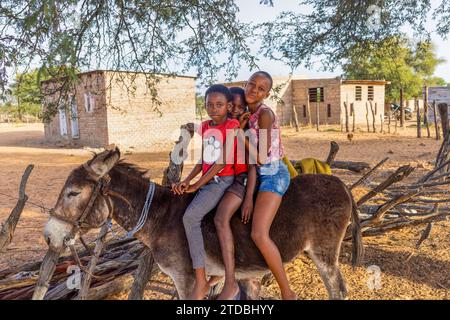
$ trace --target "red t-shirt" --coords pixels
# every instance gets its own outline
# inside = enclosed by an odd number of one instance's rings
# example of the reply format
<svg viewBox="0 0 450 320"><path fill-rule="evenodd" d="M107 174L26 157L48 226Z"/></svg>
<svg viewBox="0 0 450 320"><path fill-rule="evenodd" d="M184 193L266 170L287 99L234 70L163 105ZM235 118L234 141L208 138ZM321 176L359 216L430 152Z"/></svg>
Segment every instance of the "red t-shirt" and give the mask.
<svg viewBox="0 0 450 320"><path fill-rule="evenodd" d="M200 130L202 138L203 144L202 167L202 174L204 175L216 162L221 164L223 157L222 151L226 144L227 130L232 130L239 128L239 122L235 119L227 119L223 124L215 126L211 125L211 120L203 121ZM236 148L236 140L234 139L233 145L227 158L225 167L216 175L221 176L231 176L235 174L234 167L234 155Z"/></svg>

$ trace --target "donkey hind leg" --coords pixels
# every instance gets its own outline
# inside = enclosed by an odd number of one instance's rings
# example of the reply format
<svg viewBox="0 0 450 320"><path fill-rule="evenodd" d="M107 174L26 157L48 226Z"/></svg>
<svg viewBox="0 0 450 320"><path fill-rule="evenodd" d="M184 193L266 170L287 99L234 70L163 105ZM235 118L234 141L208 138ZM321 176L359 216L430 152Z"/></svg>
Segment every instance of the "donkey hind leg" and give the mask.
<svg viewBox="0 0 450 320"><path fill-rule="evenodd" d="M321 253L316 253L311 250L308 254L316 265L320 275L324 283L329 295L329 299L336 300L341 300L346 298L347 292L346 285L338 265L337 253L327 253L319 252Z"/></svg>

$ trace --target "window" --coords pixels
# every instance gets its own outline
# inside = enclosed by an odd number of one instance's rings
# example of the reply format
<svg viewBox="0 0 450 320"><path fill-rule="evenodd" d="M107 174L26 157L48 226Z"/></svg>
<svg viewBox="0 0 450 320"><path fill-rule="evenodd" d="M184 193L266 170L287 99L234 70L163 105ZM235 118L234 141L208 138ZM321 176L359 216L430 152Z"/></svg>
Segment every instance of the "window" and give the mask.
<svg viewBox="0 0 450 320"><path fill-rule="evenodd" d="M327 116L330 117L331 117L331 106L329 103L327 106Z"/></svg>
<svg viewBox="0 0 450 320"><path fill-rule="evenodd" d="M306 106L307 105L303 105L303 117L306 118L307 117Z"/></svg>
<svg viewBox="0 0 450 320"><path fill-rule="evenodd" d="M95 95L94 95L90 92L86 92L85 94L84 92L84 96L85 108L86 112L92 112L95 108Z"/></svg>
<svg viewBox="0 0 450 320"><path fill-rule="evenodd" d="M356 86L355 91L355 100L358 101L362 101L362 87L360 86Z"/></svg>
<svg viewBox="0 0 450 320"><path fill-rule="evenodd" d="M374 87L372 86L368 86L368 99L369 101L373 101L374 99Z"/></svg>
<svg viewBox="0 0 450 320"><path fill-rule="evenodd" d="M320 96L319 102L324 102L324 88L322 87L318 88L310 88L308 89L309 97L309 102L318 102L317 100L318 93Z"/></svg>

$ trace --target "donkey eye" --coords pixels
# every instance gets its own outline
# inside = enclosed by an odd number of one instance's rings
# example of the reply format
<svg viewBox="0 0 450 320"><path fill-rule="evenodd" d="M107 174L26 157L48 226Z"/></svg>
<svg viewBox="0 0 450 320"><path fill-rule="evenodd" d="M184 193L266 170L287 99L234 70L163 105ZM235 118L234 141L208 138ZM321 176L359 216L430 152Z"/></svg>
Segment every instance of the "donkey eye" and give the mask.
<svg viewBox="0 0 450 320"><path fill-rule="evenodd" d="M73 197L76 196L80 194L80 192L76 192L73 191L69 193L68 194L67 196L69 197Z"/></svg>

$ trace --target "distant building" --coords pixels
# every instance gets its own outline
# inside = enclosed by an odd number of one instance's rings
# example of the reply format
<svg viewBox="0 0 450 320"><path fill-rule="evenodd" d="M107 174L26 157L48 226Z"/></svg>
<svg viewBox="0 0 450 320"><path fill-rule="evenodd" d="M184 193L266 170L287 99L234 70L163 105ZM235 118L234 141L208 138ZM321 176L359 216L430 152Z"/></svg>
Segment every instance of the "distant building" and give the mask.
<svg viewBox="0 0 450 320"><path fill-rule="evenodd" d="M385 104L385 85L390 83L384 80L344 80L339 78L325 79L276 78L274 78L274 89L279 92L271 95L266 101L266 104L270 106L276 113L280 119L281 125L290 125L293 120L293 107L295 107L299 123L305 125L309 123L309 116L313 125L317 123L316 108L319 107L319 124L337 124L344 123L345 119L345 108L344 103L347 104L350 124L351 122L351 107L352 103L355 111L355 124L366 124L366 113L369 112L369 118L372 122L372 113L370 107L371 103L379 122L379 115L384 112ZM226 83L227 86L245 86L245 80L236 82ZM320 89L320 96L317 95ZM310 110L310 116L308 110Z"/></svg>
<svg viewBox="0 0 450 320"><path fill-rule="evenodd" d="M448 87L428 87L428 103L431 107L435 101L436 105L436 108L437 118L440 119L439 115L439 111L437 110L437 106L441 103L447 103L450 107L450 87L446 86ZM428 121L434 121L434 111L432 107L428 109ZM449 111L449 116L450 114L450 109Z"/></svg>
<svg viewBox="0 0 450 320"><path fill-rule="evenodd" d="M173 147L173 132L179 132L180 126L195 119L195 77L181 76L156 75L159 80L157 86L157 98L162 104L156 105L147 85L148 78L145 73L124 72L97 70L78 74L79 82L69 94L68 101L61 101L57 115L49 122L45 124L45 137L48 142L57 142L68 143L77 146L102 147L113 143L125 149L132 148L148 151L158 151ZM41 89L45 95L43 106L44 110L47 105L58 101L59 93L49 93L64 79L50 79L41 83Z"/></svg>

